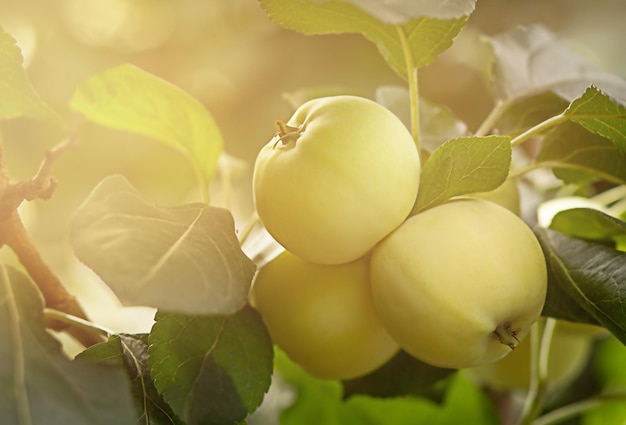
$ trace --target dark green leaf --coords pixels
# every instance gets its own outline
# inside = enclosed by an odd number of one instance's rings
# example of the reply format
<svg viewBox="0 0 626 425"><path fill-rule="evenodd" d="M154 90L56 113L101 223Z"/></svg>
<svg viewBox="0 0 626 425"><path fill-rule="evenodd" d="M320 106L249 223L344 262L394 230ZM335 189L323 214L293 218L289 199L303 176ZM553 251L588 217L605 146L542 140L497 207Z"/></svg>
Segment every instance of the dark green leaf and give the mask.
<svg viewBox="0 0 626 425"><path fill-rule="evenodd" d="M626 108L593 86L586 90L584 94L572 102L565 112L565 115L577 122L590 131L606 138L614 142L622 151L626 152Z"/></svg>
<svg viewBox="0 0 626 425"><path fill-rule="evenodd" d="M344 397L349 397L360 394L368 395L376 397L394 397L410 395L414 396L427 397L435 401L441 402L445 385L445 380L455 370L434 367L420 361L401 350L394 358L377 370L365 376L343 382L344 388Z"/></svg>
<svg viewBox="0 0 626 425"><path fill-rule="evenodd" d="M412 213L440 204L452 197L472 193L489 191L498 187L505 181L509 171L512 150L509 137L501 136L488 136L484 137L466 137L449 140L434 151L427 160L422 170L417 200Z"/></svg>
<svg viewBox="0 0 626 425"><path fill-rule="evenodd" d="M213 118L202 104L180 89L157 77L131 65L126 64L103 72L92 77L78 87L71 101L71 107L95 123L149 137L173 148L184 156L190 163L198 175L208 183L216 171L218 159L222 151L223 143L222 136Z"/></svg>
<svg viewBox="0 0 626 425"><path fill-rule="evenodd" d="M454 39L465 25L467 21L467 16L450 19L439 19L427 17L414 18L400 26L385 24L371 15L352 4L336 0L325 1L303 0L260 0L261 5L273 21L285 28L307 34L329 34L358 33L377 45L388 64L403 78L407 75L405 57L399 31L403 32L408 41L414 65L419 68L428 65L445 50L450 47Z"/></svg>
<svg viewBox="0 0 626 425"><path fill-rule="evenodd" d="M141 413L138 422L154 425L185 425L180 419L176 417L157 391L148 368L148 334L133 335L121 334L110 337L108 341L91 347L79 354L77 358L94 361L123 365L129 377L137 411Z"/></svg>
<svg viewBox="0 0 626 425"><path fill-rule="evenodd" d="M258 313L250 307L245 307L233 316L187 316L159 312L156 316L156 322L150 335L149 362L156 387L178 416L188 425L224 425L237 423L258 407L270 385L273 353L271 340Z"/></svg>
<svg viewBox="0 0 626 425"><path fill-rule="evenodd" d="M623 221L597 210L588 208L574 208L559 212L554 217L551 223L550 228L573 237L600 242L606 242L615 243L618 249L626 240L626 223Z"/></svg>
<svg viewBox="0 0 626 425"><path fill-rule="evenodd" d="M548 294L543 314L576 322L599 324L611 332L626 345L626 253L595 243L573 238L552 230L539 229L537 233L547 259L549 277Z"/></svg>
<svg viewBox="0 0 626 425"><path fill-rule="evenodd" d="M0 120L4 120L26 116L50 121L58 124L61 119L40 97L33 87L22 65L23 61L21 51L17 45L15 39L0 28Z"/></svg>
<svg viewBox="0 0 626 425"><path fill-rule="evenodd" d="M146 202L138 191L122 176L114 176L106 179L98 186L76 213L72 226L71 239L77 257L96 272L124 303L157 307L165 310L195 314L231 314L245 305L256 266L242 251L236 237L233 219L230 211L201 204L192 204L174 207L158 207Z"/></svg>
<svg viewBox="0 0 626 425"><path fill-rule="evenodd" d="M493 80L497 97L502 100L520 99L548 91L552 91L569 102L581 95L590 85L594 84L613 97L620 100L626 100L626 82L618 77L598 69L577 54L561 40L542 25L532 25L530 26L518 27L490 38L494 49Z"/></svg>
<svg viewBox="0 0 626 425"><path fill-rule="evenodd" d="M2 424L11 425L47 425L51 424L78 425L90 424L97 425L135 425L136 415L127 378L122 367L111 365L98 365L82 361L71 361L61 351L60 344L45 329L41 294L30 280L20 272L8 266L0 266L0 366L0 408Z"/></svg>
<svg viewBox="0 0 626 425"><path fill-rule="evenodd" d="M576 123L566 122L559 125L547 133L542 143L541 150L537 158L537 162L553 169L556 176L567 182L574 182L578 183L596 180L604 180L619 184L626 184L626 154L610 141L600 136L590 133Z"/></svg>

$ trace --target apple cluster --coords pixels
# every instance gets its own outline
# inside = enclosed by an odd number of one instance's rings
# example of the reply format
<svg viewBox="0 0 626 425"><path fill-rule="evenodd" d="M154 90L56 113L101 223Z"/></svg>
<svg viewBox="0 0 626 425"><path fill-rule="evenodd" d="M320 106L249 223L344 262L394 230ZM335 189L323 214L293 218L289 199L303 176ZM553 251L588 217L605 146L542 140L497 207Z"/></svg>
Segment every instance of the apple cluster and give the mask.
<svg viewBox="0 0 626 425"><path fill-rule="evenodd" d="M513 351L541 314L546 295L547 275L543 252L532 231L516 214L493 202L475 197L459 197L412 215L419 187L421 166L419 154L410 132L398 117L378 103L356 96L335 96L311 100L301 105L287 122L277 121L277 134L261 149L255 162L253 192L257 214L267 230L286 250L258 271L250 299L261 314L275 343L312 375L329 379L351 379L378 369L400 349L431 365L449 368L465 368L495 362Z"/></svg>

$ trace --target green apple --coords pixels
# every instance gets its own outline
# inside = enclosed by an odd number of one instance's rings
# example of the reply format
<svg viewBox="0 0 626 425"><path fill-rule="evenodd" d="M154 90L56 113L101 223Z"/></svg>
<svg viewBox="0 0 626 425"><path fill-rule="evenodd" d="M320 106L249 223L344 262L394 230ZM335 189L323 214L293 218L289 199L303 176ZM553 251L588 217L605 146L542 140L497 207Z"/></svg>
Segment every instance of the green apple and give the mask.
<svg viewBox="0 0 626 425"><path fill-rule="evenodd" d="M419 183L420 161L417 150L411 135L400 119L382 106L368 99L352 96L335 96L311 100L299 107L287 123L278 122L278 133L260 151L255 162L253 181L253 196L258 216L270 234L289 251L309 261L322 264L337 264L353 261L367 253L371 248L405 220L412 208L416 198Z"/></svg>
<svg viewBox="0 0 626 425"><path fill-rule="evenodd" d="M495 361L509 354L525 336L531 326L539 317L545 301L547 286L547 270L542 250L533 232L519 217L497 204L484 200L468 198L457 198L417 214L408 219L373 250L371 264L373 298L382 322L400 346L415 357L434 366L453 368L465 368Z"/></svg>
<svg viewBox="0 0 626 425"><path fill-rule="evenodd" d="M369 265L366 258L338 265L322 265L308 262L286 251L258 270L251 294L252 303L259 311L275 344L279 347L295 362L312 375L324 379L349 379L369 373L389 360L399 349L397 344L389 335L377 317L370 290Z"/></svg>
<svg viewBox="0 0 626 425"><path fill-rule="evenodd" d="M547 383L549 391L557 390L572 382L582 371L589 359L591 354L593 340L590 336L577 335L562 327L558 321L552 339L548 364L548 378ZM467 373L477 382L499 391L520 390L528 390L530 382L530 367L531 345L530 340L526 339L519 344L518 348L507 356L497 362L468 369Z"/></svg>

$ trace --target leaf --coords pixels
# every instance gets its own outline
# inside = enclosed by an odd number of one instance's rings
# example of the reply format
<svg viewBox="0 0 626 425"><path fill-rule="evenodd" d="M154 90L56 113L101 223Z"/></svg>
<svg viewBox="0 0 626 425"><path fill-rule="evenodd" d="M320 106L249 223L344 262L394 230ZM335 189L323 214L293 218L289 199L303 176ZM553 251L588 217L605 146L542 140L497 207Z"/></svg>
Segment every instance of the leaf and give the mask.
<svg viewBox="0 0 626 425"><path fill-rule="evenodd" d="M474 11L476 0L455 0L443 2L434 2L430 0L396 0L381 2L378 0L344 0L351 3L380 21L387 24L405 24L409 19L416 18L425 17L441 19L452 19L470 15Z"/></svg>
<svg viewBox="0 0 626 425"><path fill-rule="evenodd" d="M626 253L595 243L573 238L553 230L541 229L536 232L545 252L549 275L548 293L544 310L545 315L577 322L598 324L610 330L622 343L626 345Z"/></svg>
<svg viewBox="0 0 626 425"><path fill-rule="evenodd" d="M450 46L467 21L467 16L450 19L439 19L428 17L413 18L400 27L384 23L352 4L337 0L324 1L306 0L260 0L261 6L273 21L285 28L308 35L317 34L359 33L375 44L389 65L401 76L406 78L407 72L405 57L399 30L406 36L410 49L414 66L419 68L428 65Z"/></svg>
<svg viewBox="0 0 626 425"><path fill-rule="evenodd" d="M423 166L417 200L412 213L437 205L452 197L472 193L489 191L498 187L506 180L509 170L511 159L511 151L510 138L505 136L488 136L484 137L465 137L449 140L433 152Z"/></svg>
<svg viewBox="0 0 626 425"><path fill-rule="evenodd" d="M416 396L427 397L435 401L441 401L446 380L455 370L431 366L416 359L405 352L401 351L384 365L368 375L343 382L344 390L344 397L348 398L359 394L380 397Z"/></svg>
<svg viewBox="0 0 626 425"><path fill-rule="evenodd" d="M531 25L512 29L489 39L494 49L493 82L497 97L501 100L521 99L550 90L569 102L580 96L589 85L593 84L620 101L626 100L626 82L615 75L600 70L580 56L564 42L542 25Z"/></svg>
<svg viewBox="0 0 626 425"><path fill-rule="evenodd" d="M588 208L574 208L559 212L554 217L550 226L552 229L576 238L585 239L602 243L607 242L615 243L618 250L620 245L626 243L626 223L623 221L597 210Z"/></svg>
<svg viewBox="0 0 626 425"><path fill-rule="evenodd" d="M49 121L56 124L61 122L61 117L47 105L41 98L32 85L23 67L23 58L20 50L16 43L15 39L0 28L0 120L6 120L26 116Z"/></svg>
<svg viewBox="0 0 626 425"><path fill-rule="evenodd" d="M568 107L568 102L563 99L552 92L546 92L526 98L525 98L510 106L500 118L495 126L500 134L514 135L522 132L546 120L562 113Z"/></svg>
<svg viewBox="0 0 626 425"><path fill-rule="evenodd" d="M204 179L204 183L208 183L216 171L217 163L223 147L223 140L217 124L204 106L188 94L169 83L130 64L124 64L93 76L79 86L70 103L71 108L81 113L88 119L98 124L148 137L165 144L183 155L190 163L198 175Z"/></svg>
<svg viewBox="0 0 626 425"><path fill-rule="evenodd" d="M188 425L223 425L232 424L242 420L259 406L270 384L273 365L272 342L258 313L252 307L245 307L233 316L188 316L158 312L149 340L149 363L156 387L178 416Z"/></svg>
<svg viewBox="0 0 626 425"><path fill-rule="evenodd" d="M613 141L623 152L626 152L626 108L592 85L587 89L583 95L573 101L566 110L564 114L581 125L589 131Z"/></svg>
<svg viewBox="0 0 626 425"><path fill-rule="evenodd" d="M148 334L136 335L121 334L111 336L108 341L88 348L76 357L79 359L124 365L131 383L131 387L137 409L142 414L136 421L153 425L185 425L180 419L176 417L157 391L148 368Z"/></svg>
<svg viewBox="0 0 626 425"><path fill-rule="evenodd" d="M430 102L424 99L420 99L419 109L420 115L420 135L421 147L431 152L441 145L445 141L465 135L467 132L467 125L456 116L448 107ZM395 113L410 129L410 105L409 92L407 88L398 86L381 86L376 91L376 101Z"/></svg>
<svg viewBox="0 0 626 425"><path fill-rule="evenodd" d="M587 131L579 125L571 122L566 122L559 125L547 133L542 142L541 149L536 161L546 167L552 168L555 175L566 182L581 183L596 180L604 180L619 184L626 184L626 154L610 141Z"/></svg>
<svg viewBox="0 0 626 425"><path fill-rule="evenodd" d="M86 424L103 425L115 424L126 425L135 424L136 413L133 406L128 381L122 368L110 365L97 365L87 362L69 360L61 351L60 344L45 330L42 297L32 282L20 272L8 266L0 266L0 374L1 389L0 394L0 409L3 425L45 425L49 424L82 425Z"/></svg>
<svg viewBox="0 0 626 425"><path fill-rule="evenodd" d="M237 240L232 216L228 210L208 206L204 204L192 204L174 207L160 207L149 204L123 176L112 176L100 183L76 213L72 224L71 241L77 257L98 274L124 304L149 306L170 311L198 314L229 314L235 312L245 304L256 266L242 251Z"/></svg>

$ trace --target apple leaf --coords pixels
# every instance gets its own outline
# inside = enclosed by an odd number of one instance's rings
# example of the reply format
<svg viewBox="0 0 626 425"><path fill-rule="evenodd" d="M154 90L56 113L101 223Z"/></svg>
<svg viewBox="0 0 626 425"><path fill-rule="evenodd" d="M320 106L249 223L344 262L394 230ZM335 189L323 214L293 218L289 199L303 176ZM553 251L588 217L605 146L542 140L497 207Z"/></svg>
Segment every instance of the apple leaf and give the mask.
<svg viewBox="0 0 626 425"><path fill-rule="evenodd" d="M44 328L43 301L41 295L30 279L12 267L0 265L0 372L2 387L0 394L0 410L3 424L22 424L43 425L50 424L81 425L85 424L104 425L114 424L127 425L135 424L136 416L127 379L121 366L99 365L77 360L71 361L62 353L60 344Z"/></svg>
<svg viewBox="0 0 626 425"><path fill-rule="evenodd" d="M59 124L61 120L60 116L43 101L32 85L23 67L23 59L21 51L13 37L5 32L0 27L0 120L6 120L26 116Z"/></svg>
<svg viewBox="0 0 626 425"><path fill-rule="evenodd" d="M409 395L414 396L426 397L437 402L441 402L446 380L455 370L435 367L422 362L402 350L383 366L367 375L343 382L344 392L344 397L351 397L359 394L377 397L396 397Z"/></svg>
<svg viewBox="0 0 626 425"><path fill-rule="evenodd" d="M515 135L520 133L546 120L562 113L568 107L568 102L552 92L548 91L526 98L520 100L509 107L499 119L495 126L500 134Z"/></svg>
<svg viewBox="0 0 626 425"><path fill-rule="evenodd" d="M430 102L424 99L420 99L419 111L420 113L420 135L421 147L427 151L432 152L443 143L448 140L466 135L467 133L467 125L456 116L448 107ZM381 86L376 91L376 101L390 110L403 121L408 128L410 128L410 105L409 92L406 87L394 86Z"/></svg>
<svg viewBox="0 0 626 425"><path fill-rule="evenodd" d="M270 384L273 367L273 355L272 342L259 315L253 308L246 306L233 316L186 316L177 314L158 312L149 340L148 361L156 387L177 415L188 425L221 424L233 424L242 420L259 406Z"/></svg>
<svg viewBox="0 0 626 425"><path fill-rule="evenodd" d="M166 310L194 314L232 314L245 304L256 266L242 251L236 237L232 215L228 210L201 204L191 204L173 207L160 207L149 204L123 176L112 176L100 183L76 213L72 224L71 241L78 258L97 273L124 304L150 306Z"/></svg>
<svg viewBox="0 0 626 425"><path fill-rule="evenodd" d="M148 368L148 334L142 334L136 335L121 334L111 336L108 341L88 348L76 357L80 359L102 362L107 364L111 363L124 366L131 383L131 387L137 409L141 414L137 421L154 425L185 425L171 410L157 391Z"/></svg>
<svg viewBox="0 0 626 425"><path fill-rule="evenodd" d="M573 237L599 242L604 242L615 243L615 248L621 251L626 251L626 223L621 220L594 209L586 208L574 208L561 211L554 216L551 223L550 228Z"/></svg>
<svg viewBox="0 0 626 425"><path fill-rule="evenodd" d="M547 262L549 279L548 292L543 314L561 319L585 323L598 324L608 329L624 344L626 343L626 254L604 245L571 237L556 231L547 229L538 229L536 233L542 245Z"/></svg>
<svg viewBox="0 0 626 425"><path fill-rule="evenodd" d="M626 152L626 108L599 90L594 86L590 86L583 95L573 101L565 112L565 115L581 125L591 132L604 137L614 142L622 151Z"/></svg>
<svg viewBox="0 0 626 425"><path fill-rule="evenodd" d="M414 214L421 210L435 206L453 197L473 193L490 191L501 185L507 179L511 160L512 151L509 136L487 136L485 137L465 137L449 140L434 151L428 158L423 166L417 200L412 212Z"/></svg>
<svg viewBox="0 0 626 425"><path fill-rule="evenodd" d="M79 85L70 103L71 108L83 114L87 119L98 124L148 137L165 144L183 155L189 162L197 174L208 184L216 170L218 159L223 149L223 141L219 128L211 115L202 104L188 94L171 84L130 64L124 64L96 75Z"/></svg>
<svg viewBox="0 0 626 425"><path fill-rule="evenodd" d="M581 95L592 83L611 96L622 101L626 100L626 82L615 75L602 71L581 57L563 41L545 27L538 24L529 26L517 27L489 39L494 51L493 79L496 95L499 99L509 101L531 96L547 91L552 91L569 102Z"/></svg>
<svg viewBox="0 0 626 425"><path fill-rule="evenodd" d="M619 184L626 184L626 153L618 148L614 143L602 137L589 132L579 125L571 122L565 122L552 129L543 139L541 149L537 159L537 164L552 168L555 175L566 182L579 183L600 179Z"/></svg>
<svg viewBox="0 0 626 425"><path fill-rule="evenodd" d="M430 0L397 0L381 2L378 0L343 0L354 5L366 12L380 21L387 24L404 24L410 19L414 18L427 17L441 19L447 19L460 18L464 16L468 16L474 11L476 0L452 0L444 2L433 2Z"/></svg>
<svg viewBox="0 0 626 425"><path fill-rule="evenodd" d="M308 0L260 0L261 6L273 21L285 28L309 35L316 34L331 34L354 33L360 34L375 44L389 65L404 79L407 75L406 60L400 35L400 31L408 42L414 67L423 67L431 63L444 51L450 47L454 39L466 24L468 15L450 19L439 19L422 15L418 18L413 18L401 25L393 25L385 23L351 3L337 0L322 1ZM370 8L390 10L396 7L368 1L362 4L368 3ZM454 5L455 11L457 2L446 2ZM467 4L474 2L461 2Z"/></svg>

